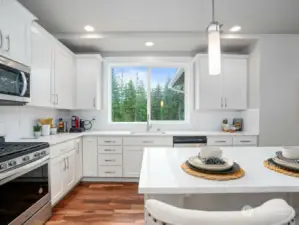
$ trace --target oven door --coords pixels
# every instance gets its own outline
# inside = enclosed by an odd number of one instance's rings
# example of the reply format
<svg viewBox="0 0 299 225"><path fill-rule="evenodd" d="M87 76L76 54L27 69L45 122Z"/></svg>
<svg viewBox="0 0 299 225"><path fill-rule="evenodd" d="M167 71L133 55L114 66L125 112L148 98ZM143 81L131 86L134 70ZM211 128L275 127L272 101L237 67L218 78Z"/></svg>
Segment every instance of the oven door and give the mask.
<svg viewBox="0 0 299 225"><path fill-rule="evenodd" d="M16 225L23 224L27 221L34 221L35 216L39 218L39 222L35 220L35 224L43 224L51 216L50 197L48 173L48 167L49 161L48 159L36 164L30 168L28 168L29 164L27 165L27 169L21 172L19 172L0 181L0 225ZM41 219L40 217L41 213L45 218ZM40 211L46 208L47 211L42 212Z"/></svg>
<svg viewBox="0 0 299 225"><path fill-rule="evenodd" d="M9 103L13 104L13 102L18 102L24 104L30 102L30 79L29 68L23 65L7 59L0 56L0 104L2 105L6 102L9 106Z"/></svg>

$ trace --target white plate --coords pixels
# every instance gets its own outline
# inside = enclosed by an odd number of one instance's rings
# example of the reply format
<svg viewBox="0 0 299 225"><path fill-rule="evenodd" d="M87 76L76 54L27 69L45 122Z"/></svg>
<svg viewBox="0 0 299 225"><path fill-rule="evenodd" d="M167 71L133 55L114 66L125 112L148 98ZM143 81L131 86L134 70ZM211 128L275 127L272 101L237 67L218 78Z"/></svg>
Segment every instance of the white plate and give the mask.
<svg viewBox="0 0 299 225"><path fill-rule="evenodd" d="M206 164L197 156L193 156L188 159L188 162L193 166L200 169L215 171L221 171L230 169L233 165L234 163L233 161L225 158L220 158L225 161L225 164L221 165L216 165Z"/></svg>
<svg viewBox="0 0 299 225"><path fill-rule="evenodd" d="M279 165L283 166L288 167L291 169L295 169L299 170L299 164L295 164L293 163L287 162L276 157L274 158L272 158L274 162L278 164Z"/></svg>

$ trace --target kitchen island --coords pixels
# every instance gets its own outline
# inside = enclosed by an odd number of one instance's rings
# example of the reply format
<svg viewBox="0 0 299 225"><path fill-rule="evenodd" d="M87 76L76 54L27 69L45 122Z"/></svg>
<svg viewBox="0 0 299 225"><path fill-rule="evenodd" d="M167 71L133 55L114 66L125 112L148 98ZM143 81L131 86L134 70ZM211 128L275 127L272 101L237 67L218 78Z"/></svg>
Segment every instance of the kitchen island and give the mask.
<svg viewBox="0 0 299 225"><path fill-rule="evenodd" d="M186 173L179 166L191 156L197 155L200 149L194 148L146 148L144 152L142 167L139 184L139 193L145 195L145 199L154 198L179 207L207 210L239 210L245 205L256 206L269 199L276 198L283 198L296 208L296 203L299 198L299 178L292 177L277 173L264 167L263 161L275 155L275 152L283 149L280 147L231 147L227 148L223 148L223 156L233 160L239 164L245 171L245 176L237 180L225 181L212 181L192 176Z"/></svg>

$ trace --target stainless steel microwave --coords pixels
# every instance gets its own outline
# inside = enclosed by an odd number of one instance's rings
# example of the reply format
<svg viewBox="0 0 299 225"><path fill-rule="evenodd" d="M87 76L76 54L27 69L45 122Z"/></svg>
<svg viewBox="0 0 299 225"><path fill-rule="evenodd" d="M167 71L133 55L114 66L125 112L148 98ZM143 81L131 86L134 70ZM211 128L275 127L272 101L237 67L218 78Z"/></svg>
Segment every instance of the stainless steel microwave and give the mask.
<svg viewBox="0 0 299 225"><path fill-rule="evenodd" d="M30 102L30 68L26 66L11 60L4 57L0 56L0 105L24 105Z"/></svg>

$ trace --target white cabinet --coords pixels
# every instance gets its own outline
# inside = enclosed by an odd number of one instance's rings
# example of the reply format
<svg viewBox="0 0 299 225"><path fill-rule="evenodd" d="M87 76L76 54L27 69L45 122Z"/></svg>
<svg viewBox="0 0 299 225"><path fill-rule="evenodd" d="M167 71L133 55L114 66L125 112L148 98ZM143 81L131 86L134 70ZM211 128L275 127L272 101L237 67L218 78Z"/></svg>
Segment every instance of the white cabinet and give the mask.
<svg viewBox="0 0 299 225"><path fill-rule="evenodd" d="M76 55L76 91L77 89L76 98L76 109L92 109L101 110L101 87L102 65L102 58L98 55Z"/></svg>
<svg viewBox="0 0 299 225"><path fill-rule="evenodd" d="M129 146L131 147L124 147L123 150L123 176L126 177L139 177L140 175L142 162L143 152L144 147L135 147Z"/></svg>
<svg viewBox="0 0 299 225"><path fill-rule="evenodd" d="M71 53L61 45L57 43L55 46L54 59L54 81L55 103L55 108L64 109L74 109L74 98L73 98L75 93L74 82L75 79L74 58L73 54Z"/></svg>
<svg viewBox="0 0 299 225"><path fill-rule="evenodd" d="M35 18L28 10L24 8L21 4L14 0L2 0L0 7L0 43L0 47L2 39L2 46L0 49L0 55L2 55L13 60L29 66L31 65L30 50L31 43L30 36L30 26L32 22Z"/></svg>
<svg viewBox="0 0 299 225"><path fill-rule="evenodd" d="M66 169L64 175L64 186L65 192L66 192L70 191L72 187L73 187L76 182L75 181L75 161L76 151L74 150L71 151L65 154L66 165Z"/></svg>
<svg viewBox="0 0 299 225"><path fill-rule="evenodd" d="M75 141L75 148L76 152L75 161L75 183L79 182L83 176L83 156L82 143L81 138L76 140Z"/></svg>
<svg viewBox="0 0 299 225"><path fill-rule="evenodd" d="M213 76L209 75L208 66L208 57L205 55L197 55L195 59L195 110L206 109L214 109L237 110L247 109L247 56L223 55L222 60L222 71L221 75Z"/></svg>
<svg viewBox="0 0 299 225"><path fill-rule="evenodd" d="M63 197L64 193L64 173L66 169L65 157L63 156L62 156L52 159L51 158L50 167L50 172L51 192L51 200L53 206L55 204Z"/></svg>
<svg viewBox="0 0 299 225"><path fill-rule="evenodd" d="M258 137L256 136L234 136L233 141L233 145L236 146L257 146L258 144Z"/></svg>
<svg viewBox="0 0 299 225"><path fill-rule="evenodd" d="M231 136L220 135L222 136L208 136L207 139L207 145L210 146L224 147L235 146L257 146L258 144L258 136L242 135L238 135L234 136L230 135Z"/></svg>
<svg viewBox="0 0 299 225"><path fill-rule="evenodd" d="M233 137L231 136L208 136L207 139L207 145L210 146L232 146L233 144Z"/></svg>
<svg viewBox="0 0 299 225"><path fill-rule="evenodd" d="M77 182L76 177L76 170L78 165L76 163L76 152L74 142L73 140L66 142L52 146L51 145L50 152L51 157L50 162L50 172L51 194L51 202L53 206L65 195L72 189Z"/></svg>
<svg viewBox="0 0 299 225"><path fill-rule="evenodd" d="M28 104L34 106L49 107L54 107L54 99L52 94L51 85L53 85L51 82L53 58L52 43L52 39L48 33L41 26L36 23L33 23L31 29L31 37L32 41L31 44L32 48L31 53L32 58L31 67L31 85L30 83L31 91L31 102Z"/></svg>
<svg viewBox="0 0 299 225"><path fill-rule="evenodd" d="M83 176L86 177L97 177L98 173L98 164L97 159L98 161L97 154L97 137L88 137L88 136L83 138Z"/></svg>

